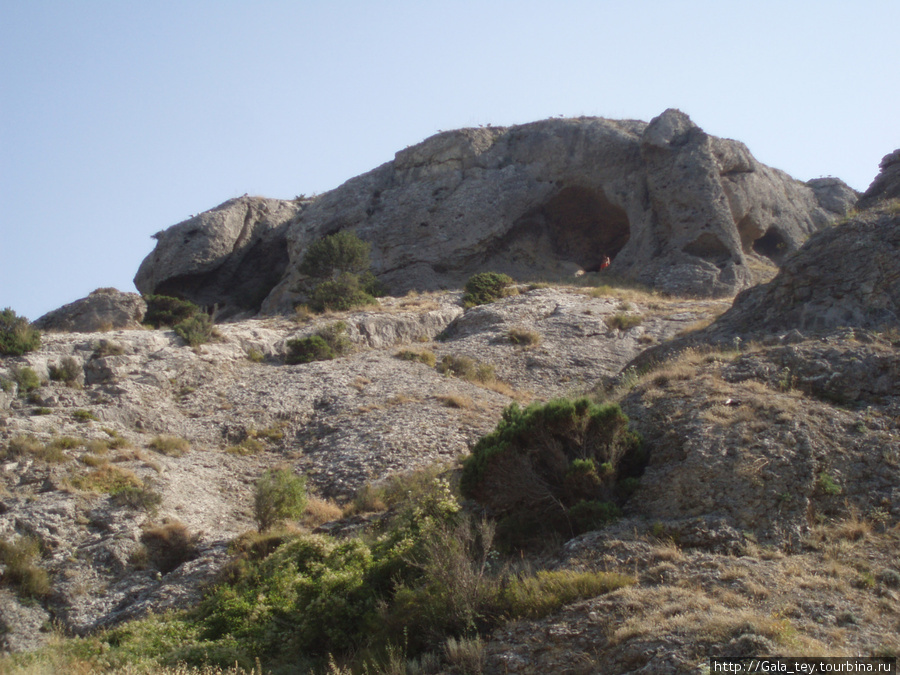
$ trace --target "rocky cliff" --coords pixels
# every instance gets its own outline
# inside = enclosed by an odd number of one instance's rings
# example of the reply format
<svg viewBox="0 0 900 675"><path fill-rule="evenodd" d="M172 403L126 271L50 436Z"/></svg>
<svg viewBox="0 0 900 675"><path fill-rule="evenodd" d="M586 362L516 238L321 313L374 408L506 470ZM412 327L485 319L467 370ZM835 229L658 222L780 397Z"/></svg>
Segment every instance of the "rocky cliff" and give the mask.
<svg viewBox="0 0 900 675"><path fill-rule="evenodd" d="M670 109L649 123L592 118L554 119L506 128L478 128L444 132L397 153L395 159L312 200L293 202L235 200L159 234L157 248L144 262L135 281L141 292L173 293L231 314L261 309L264 313L284 313L300 300L297 266L310 242L340 230L352 230L372 245L372 269L393 294L458 287L473 273L494 269L522 280L569 278L580 271L598 271L605 255L613 260L609 271L667 292L684 295L727 296L754 283L754 269L778 264L811 234L829 224L855 202L858 195L834 178L803 183L757 162L742 143L708 136L682 112ZM267 232L259 242L245 232ZM270 212L262 219L263 204Z"/></svg>

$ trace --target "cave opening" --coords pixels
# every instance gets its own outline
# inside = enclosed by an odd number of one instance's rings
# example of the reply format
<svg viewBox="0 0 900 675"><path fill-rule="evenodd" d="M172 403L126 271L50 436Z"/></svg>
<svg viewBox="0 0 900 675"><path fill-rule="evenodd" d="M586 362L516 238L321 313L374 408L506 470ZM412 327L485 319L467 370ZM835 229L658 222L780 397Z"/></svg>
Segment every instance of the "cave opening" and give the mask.
<svg viewBox="0 0 900 675"><path fill-rule="evenodd" d="M629 240L630 226L626 212L610 202L602 191L578 187L566 187L540 207L535 215L542 225L555 255L560 259L576 263L587 272L600 271L604 256L613 260Z"/></svg>
<svg viewBox="0 0 900 675"><path fill-rule="evenodd" d="M752 246L754 252L770 259L779 265L788 251L788 243L784 236L772 227L770 227L763 236L756 240Z"/></svg>

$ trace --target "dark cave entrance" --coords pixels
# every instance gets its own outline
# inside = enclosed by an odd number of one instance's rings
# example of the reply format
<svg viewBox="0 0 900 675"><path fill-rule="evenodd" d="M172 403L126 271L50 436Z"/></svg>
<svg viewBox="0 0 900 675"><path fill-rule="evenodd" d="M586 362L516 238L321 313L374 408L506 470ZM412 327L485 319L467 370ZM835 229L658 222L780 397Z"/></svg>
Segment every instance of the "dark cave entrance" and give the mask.
<svg viewBox="0 0 900 675"><path fill-rule="evenodd" d="M613 261L630 238L630 225L625 211L608 200L602 190L591 190L580 187L569 187L563 189L528 218L533 226L537 224L543 229L556 256L560 259L576 263L588 273L600 270L604 254Z"/></svg>
<svg viewBox="0 0 900 675"><path fill-rule="evenodd" d="M788 244L786 238L772 227L770 227L763 236L755 241L752 246L754 252L770 259L779 265L788 251Z"/></svg>

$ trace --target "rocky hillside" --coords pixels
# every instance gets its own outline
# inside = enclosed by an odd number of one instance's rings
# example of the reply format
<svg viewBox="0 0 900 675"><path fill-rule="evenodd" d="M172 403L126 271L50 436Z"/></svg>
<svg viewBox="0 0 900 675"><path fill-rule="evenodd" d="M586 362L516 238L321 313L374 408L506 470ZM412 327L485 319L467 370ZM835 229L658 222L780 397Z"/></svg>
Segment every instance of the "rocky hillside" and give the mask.
<svg viewBox="0 0 900 675"><path fill-rule="evenodd" d="M266 469L284 467L308 477L318 515L297 525L340 533L360 528L371 515L342 516L341 508L365 485L436 463L453 468L478 439L494 429L506 406L586 394L619 404L643 438L644 464L639 483L615 523L569 540L552 541L506 580L527 579L535 567L545 571L616 573L627 585L497 627L471 643L465 667L449 646L416 673L697 672L711 655L897 655L900 630L900 336L896 202L883 197L871 208L809 238L772 281L731 299L698 299L605 282L613 278L586 274L582 284L522 284L497 302L464 309L457 290L382 297L373 308L311 316L268 316L217 324L212 341L192 347L169 329L115 328L110 305L141 308L136 297L103 289L46 322L39 350L0 358L0 445L3 467L0 491L0 629L5 650L18 652L58 643L57 634L84 635L148 614L195 606L211 586L240 571L234 540L254 528L253 486ZM238 233L230 251L262 258L268 231L297 229L318 206L270 204L266 221L261 204L245 197L216 215ZM623 136L681 138L675 148L722 147L673 112L651 123L618 123ZM290 364L294 340L329 330L345 338L342 353L332 360ZM226 274L211 261L229 258L229 245L217 253L202 243L211 289L248 270L236 261ZM124 638L121 633L83 646L96 664ZM487 139L482 156L519 131L487 129L470 136ZM249 301L226 306L233 320L256 307ZM577 121L584 127L611 134L608 122ZM205 240L203 227L190 237L183 223L177 231L190 242ZM74 318L85 318L91 332L72 332ZM169 292L201 282L187 274ZM244 225L228 220L236 207L244 209ZM447 149L445 163L465 162Z"/></svg>

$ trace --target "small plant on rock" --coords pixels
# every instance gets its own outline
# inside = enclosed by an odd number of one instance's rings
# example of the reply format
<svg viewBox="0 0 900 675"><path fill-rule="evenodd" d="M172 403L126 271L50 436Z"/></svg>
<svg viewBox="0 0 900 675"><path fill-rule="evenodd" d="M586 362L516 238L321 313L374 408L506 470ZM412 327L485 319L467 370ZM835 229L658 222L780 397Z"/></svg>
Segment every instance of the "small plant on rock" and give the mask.
<svg viewBox="0 0 900 675"><path fill-rule="evenodd" d="M41 387L41 382L40 378L34 370L27 366L22 366L14 369L12 373L13 379L18 386L19 395L22 396L36 390Z"/></svg>
<svg viewBox="0 0 900 675"><path fill-rule="evenodd" d="M284 362L290 365L308 363L315 361L330 360L342 355L349 353L352 348L352 343L347 335L347 326L345 322L339 321L323 328L313 335L302 338L297 338L290 340L286 343L287 351Z"/></svg>
<svg viewBox="0 0 900 675"><path fill-rule="evenodd" d="M49 365L49 378L54 381L60 381L69 384L75 383L82 374L83 370L81 365L74 357L67 356L62 359L58 365Z"/></svg>
<svg viewBox="0 0 900 675"><path fill-rule="evenodd" d="M307 503L306 481L305 477L296 475L287 469L272 469L265 472L256 483L254 498L254 512L259 532L263 532L270 529L281 521L289 519L298 519L302 515Z"/></svg>
<svg viewBox="0 0 900 675"><path fill-rule="evenodd" d="M40 332L32 327L27 318L18 316L11 308L5 308L0 313L0 354L11 356L20 356L26 353L40 348L41 343Z"/></svg>
<svg viewBox="0 0 900 675"><path fill-rule="evenodd" d="M167 327L173 327L181 322L198 315L201 311L197 305L189 301L165 295L148 295L143 297L147 305L147 311L144 317L144 322L156 328Z"/></svg>
<svg viewBox="0 0 900 675"><path fill-rule="evenodd" d="M217 335L213 322L209 315L201 313L181 321L172 328L189 346L195 347L208 342Z"/></svg>
<svg viewBox="0 0 900 675"><path fill-rule="evenodd" d="M493 302L503 297L508 287L513 283L513 279L505 274L493 272L486 272L472 275L464 286L465 293L462 298L463 307L472 307Z"/></svg>
<svg viewBox="0 0 900 675"><path fill-rule="evenodd" d="M37 598L49 595L51 588L49 576L46 571L34 565L34 560L40 557L41 549L39 541L31 537L21 537L9 543L6 539L0 538L0 562L6 566L4 572L0 579L0 583L13 587L22 598Z"/></svg>

